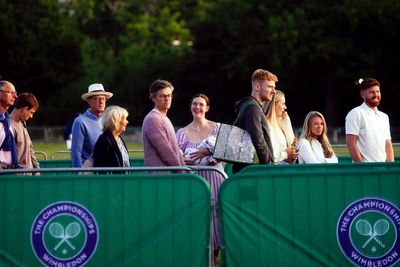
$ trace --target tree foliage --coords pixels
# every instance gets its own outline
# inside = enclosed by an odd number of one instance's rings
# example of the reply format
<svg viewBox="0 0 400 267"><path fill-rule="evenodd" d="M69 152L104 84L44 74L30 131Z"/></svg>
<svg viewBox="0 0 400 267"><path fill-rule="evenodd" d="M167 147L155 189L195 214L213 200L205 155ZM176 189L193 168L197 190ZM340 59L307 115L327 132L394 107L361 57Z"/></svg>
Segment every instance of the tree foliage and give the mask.
<svg viewBox="0 0 400 267"><path fill-rule="evenodd" d="M152 81L158 78L169 79L175 86L175 96L170 116L175 124L183 125L189 122L188 102L195 93L202 92L209 95L212 105L209 117L214 120L231 123L235 115L233 109L235 101L250 94L250 77L255 68L266 68L279 76L278 87L286 93L289 112L295 125L299 127L309 110L318 110L324 113L330 125L343 126L345 116L350 109L362 102L353 80L360 77L373 76L381 81L383 98L381 109L390 114L395 114L395 100L399 95L399 86L396 79L399 50L400 2L395 0L376 1L370 0L343 0L334 2L323 0L300 1L190 0L140 0L136 1L120 0L81 0L59 1L47 0L33 1L29 0L11 1L0 0L0 41L3 63L0 68L0 75L16 84L19 91L33 91L43 104L38 113L38 119L31 121L37 124L64 124L86 108L80 96L91 82L100 82L115 95L109 103L125 106L131 113L130 122L138 126L152 105L148 98L148 88ZM400 120L392 115L392 125L399 125Z"/></svg>

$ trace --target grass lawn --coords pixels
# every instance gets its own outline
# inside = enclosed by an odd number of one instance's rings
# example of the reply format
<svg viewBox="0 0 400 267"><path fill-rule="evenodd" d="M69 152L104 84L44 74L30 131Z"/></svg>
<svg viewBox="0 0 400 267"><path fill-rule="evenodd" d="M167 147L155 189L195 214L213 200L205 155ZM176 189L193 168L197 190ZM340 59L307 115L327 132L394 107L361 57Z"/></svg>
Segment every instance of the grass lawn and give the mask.
<svg viewBox="0 0 400 267"><path fill-rule="evenodd" d="M41 160L45 158L39 152L43 152L47 155L47 159L51 159L52 155L54 159L69 159L70 157L70 153L67 148L65 143L34 143L34 150L38 152L37 155L38 160ZM139 157L143 158L143 154L142 149L143 151L142 145L138 144L129 144L128 142L127 146L130 153L130 156L134 158ZM139 153L134 151L139 150Z"/></svg>
<svg viewBox="0 0 400 267"><path fill-rule="evenodd" d="M54 154L54 159L61 159L70 158L70 154L66 147L65 143L34 143L34 147L35 151L41 151L46 154L48 159L50 159L53 153L57 151L63 151L62 153L58 153ZM130 156L134 158L143 158L143 149L141 144L129 144L128 142L127 146L130 151ZM349 156L346 147L335 147L334 149L337 156ZM396 157L400 157L400 146L395 146L394 148ZM37 156L39 160L44 159L40 154Z"/></svg>

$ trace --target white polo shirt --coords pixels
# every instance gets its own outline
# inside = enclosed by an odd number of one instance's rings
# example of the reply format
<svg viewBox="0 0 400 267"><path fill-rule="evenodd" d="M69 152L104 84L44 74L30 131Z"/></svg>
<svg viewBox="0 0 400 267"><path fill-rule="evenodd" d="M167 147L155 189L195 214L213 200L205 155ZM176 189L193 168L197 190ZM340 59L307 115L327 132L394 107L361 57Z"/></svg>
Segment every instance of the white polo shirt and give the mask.
<svg viewBox="0 0 400 267"><path fill-rule="evenodd" d="M376 112L372 109L364 102L363 104L351 110L346 117L345 128L346 134L358 135L357 145L364 161L367 162L386 162L386 154L385 147L386 141L391 139L389 119L388 115L378 110Z"/></svg>

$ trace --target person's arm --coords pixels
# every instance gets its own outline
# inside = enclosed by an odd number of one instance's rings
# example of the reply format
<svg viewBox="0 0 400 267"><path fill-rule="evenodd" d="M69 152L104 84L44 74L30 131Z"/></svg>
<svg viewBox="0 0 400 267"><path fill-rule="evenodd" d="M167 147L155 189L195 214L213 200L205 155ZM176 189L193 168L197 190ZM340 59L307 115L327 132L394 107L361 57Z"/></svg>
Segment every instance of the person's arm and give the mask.
<svg viewBox="0 0 400 267"><path fill-rule="evenodd" d="M289 115L286 113L285 117L277 121L284 134L288 145L289 147L292 142L293 142L295 135L294 137L294 133Z"/></svg>
<svg viewBox="0 0 400 267"><path fill-rule="evenodd" d="M351 157L353 162L363 162L362 156L359 149L357 145L357 141L359 137L356 135L350 134L346 134L346 143L347 149Z"/></svg>
<svg viewBox="0 0 400 267"><path fill-rule="evenodd" d="M72 139L71 148L72 166L75 167L82 167L83 162L82 158L82 154L85 135L85 130L83 124L80 120L75 120L72 127L72 134L73 138Z"/></svg>
<svg viewBox="0 0 400 267"><path fill-rule="evenodd" d="M36 157L35 152L33 148L33 146L31 143L30 150L31 159L33 166L33 168L41 168L39 167L40 165Z"/></svg>
<svg viewBox="0 0 400 267"><path fill-rule="evenodd" d="M334 154L329 158L325 158L326 163L338 163L338 159L336 155Z"/></svg>
<svg viewBox="0 0 400 267"><path fill-rule="evenodd" d="M386 158L386 162L394 162L394 152L391 139L387 139L389 140L386 140L385 144Z"/></svg>
<svg viewBox="0 0 400 267"><path fill-rule="evenodd" d="M95 144L93 152L93 167L107 167L111 166L110 163L110 158L113 152L111 151L111 147L109 143L107 141L107 137L103 134L104 135L100 135L100 136Z"/></svg>
<svg viewBox="0 0 400 267"><path fill-rule="evenodd" d="M171 144L171 143L168 137L168 129L162 119L158 117L154 116L147 121L148 125L144 126L144 133L153 147L157 152L163 162L168 166L178 166L182 165L181 156L183 160L183 154L179 154L181 150L175 151ZM176 138L175 132L172 137L172 138Z"/></svg>
<svg viewBox="0 0 400 267"><path fill-rule="evenodd" d="M261 164L268 164L272 162L273 156L272 145L270 140L270 136L267 136L267 140L265 139L262 127L262 119L266 120L265 116L263 112L259 110L261 108L256 105L250 104L243 113L241 121L244 128L250 135L258 157ZM269 144L266 143L269 142Z"/></svg>
<svg viewBox="0 0 400 267"><path fill-rule="evenodd" d="M302 139L299 141L298 150L299 157L301 157L302 161L305 161L302 163L321 163L317 158L314 153L313 149L312 149L310 141L306 139Z"/></svg>

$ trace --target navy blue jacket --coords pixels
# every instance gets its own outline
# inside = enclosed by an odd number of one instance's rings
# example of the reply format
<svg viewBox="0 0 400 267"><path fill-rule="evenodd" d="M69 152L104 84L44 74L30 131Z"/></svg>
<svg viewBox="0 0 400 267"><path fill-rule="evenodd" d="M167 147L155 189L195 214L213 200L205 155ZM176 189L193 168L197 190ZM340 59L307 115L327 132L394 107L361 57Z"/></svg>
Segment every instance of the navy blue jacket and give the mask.
<svg viewBox="0 0 400 267"><path fill-rule="evenodd" d="M123 167L123 162L122 155L120 151L117 143L112 133L107 131L102 133L99 137L95 145L93 152L93 167ZM124 141L121 136L121 139L126 149L128 149Z"/></svg>

